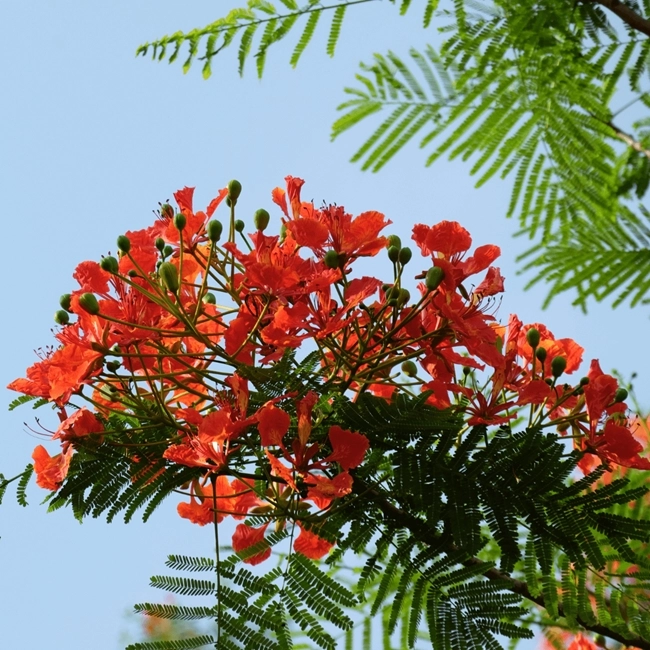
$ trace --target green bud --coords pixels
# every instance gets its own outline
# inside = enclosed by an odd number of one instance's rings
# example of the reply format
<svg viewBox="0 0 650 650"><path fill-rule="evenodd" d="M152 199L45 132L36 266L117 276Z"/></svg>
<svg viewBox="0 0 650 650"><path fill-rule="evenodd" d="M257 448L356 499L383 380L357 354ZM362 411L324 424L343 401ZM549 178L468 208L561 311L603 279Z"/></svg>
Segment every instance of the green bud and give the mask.
<svg viewBox="0 0 650 650"><path fill-rule="evenodd" d="M124 235L120 235L117 239L117 245L118 249L124 253L129 253L131 246L130 241L128 237Z"/></svg>
<svg viewBox="0 0 650 650"><path fill-rule="evenodd" d="M540 340L540 332L535 328L530 328L526 333L526 339L528 343L532 348L536 348L539 344Z"/></svg>
<svg viewBox="0 0 650 650"><path fill-rule="evenodd" d="M545 361L547 357L547 351L544 347L540 347L535 350L535 355L538 360L543 364Z"/></svg>
<svg viewBox="0 0 650 650"><path fill-rule="evenodd" d="M263 209L258 209L254 215L254 225L258 231L264 231L267 227L270 220L270 216L267 210Z"/></svg>
<svg viewBox="0 0 650 650"><path fill-rule="evenodd" d="M54 317L55 322L60 325L68 325L70 318L68 312L62 309L55 312Z"/></svg>
<svg viewBox="0 0 650 650"><path fill-rule="evenodd" d="M465 376L469 376L467 375L471 374L472 370L470 367L466 366L464 366L462 370L462 371Z"/></svg>
<svg viewBox="0 0 650 650"><path fill-rule="evenodd" d="M338 253L334 250L328 250L323 259L324 262L327 267L334 269L339 267L339 258Z"/></svg>
<svg viewBox="0 0 650 650"><path fill-rule="evenodd" d="M181 231L185 228L187 221L187 220L184 214L180 213L179 213L175 215L174 220L174 224L176 228L180 231Z"/></svg>
<svg viewBox="0 0 650 650"><path fill-rule="evenodd" d="M389 288L389 290L385 293L387 301L395 301L396 305L399 298L401 289L400 291L399 287L393 286Z"/></svg>
<svg viewBox="0 0 650 650"><path fill-rule="evenodd" d="M406 265L411 260L412 256L412 251L409 247L404 247L399 251L399 255L398 260L401 265Z"/></svg>
<svg viewBox="0 0 650 650"><path fill-rule="evenodd" d="M130 269L128 272L128 276L131 278L133 278L137 277L137 271L134 269Z"/></svg>
<svg viewBox="0 0 650 650"><path fill-rule="evenodd" d="M232 207L233 204L231 200L230 196L226 196L225 201L227 207Z"/></svg>
<svg viewBox="0 0 650 650"><path fill-rule="evenodd" d="M425 280L425 284L428 290L431 291L435 290L440 284L443 280L445 276L444 270L440 267L435 266L430 268L426 275Z"/></svg>
<svg viewBox="0 0 650 650"><path fill-rule="evenodd" d="M417 365L411 360L405 360L401 365L401 369L404 374L410 377L414 377L417 376Z"/></svg>
<svg viewBox="0 0 650 650"><path fill-rule="evenodd" d="M214 294L210 292L209 292L204 295L202 299L204 303L209 304L216 304L216 298Z"/></svg>
<svg viewBox="0 0 650 650"><path fill-rule="evenodd" d="M155 241L155 246L161 253L164 248L165 244L165 242L162 238L158 237Z"/></svg>
<svg viewBox="0 0 650 650"><path fill-rule="evenodd" d="M386 239L388 240L385 248L396 247L399 249L401 248L401 240L399 236L395 235L391 235Z"/></svg>
<svg viewBox="0 0 650 650"><path fill-rule="evenodd" d="M158 271L159 276L167 289L173 293L177 293L179 288L178 273L176 268L171 262L163 262Z"/></svg>
<svg viewBox="0 0 650 650"><path fill-rule="evenodd" d="M395 246L392 246L388 248L388 256L391 262L395 263L398 261L400 249Z"/></svg>
<svg viewBox="0 0 650 650"><path fill-rule="evenodd" d="M235 229L238 233L242 233L244 231L245 225L244 221L239 219L237 219L234 224Z"/></svg>
<svg viewBox="0 0 650 650"><path fill-rule="evenodd" d="M220 239L223 229L222 223L217 220L211 220L207 225L207 231L208 237L211 242L216 243Z"/></svg>
<svg viewBox="0 0 650 650"><path fill-rule="evenodd" d="M242 188L241 183L236 180L231 180L228 185L228 192L229 190L228 198L230 198L232 205L236 204L237 200L241 194Z"/></svg>
<svg viewBox="0 0 650 650"><path fill-rule="evenodd" d="M111 256L107 256L102 259L100 263L100 267L105 271L112 274L117 274L119 271L119 264L116 258Z"/></svg>
<svg viewBox="0 0 650 650"><path fill-rule="evenodd" d="M619 388L616 392L614 398L614 402L617 403L623 402L627 399L628 395L628 391L624 388Z"/></svg>
<svg viewBox="0 0 650 650"><path fill-rule="evenodd" d="M590 381L588 376L587 378L586 376L580 379L579 385L582 386L588 385Z"/></svg>
<svg viewBox="0 0 650 650"><path fill-rule="evenodd" d="M410 293L407 289L404 288L400 289L399 294L397 299L398 301L398 305L402 306L406 304L410 299Z"/></svg>
<svg viewBox="0 0 650 650"><path fill-rule="evenodd" d="M172 255L173 251L173 247L170 245L166 245L163 250L162 252L164 257L168 257Z"/></svg>
<svg viewBox="0 0 650 650"><path fill-rule="evenodd" d="M80 296L79 301L80 306L87 312L93 315L99 314L100 308L97 299L93 293L85 293Z"/></svg>
<svg viewBox="0 0 650 650"><path fill-rule="evenodd" d="M560 377L566 368L567 362L566 358L561 356L557 356L552 359L551 364L551 371L552 375L556 378Z"/></svg>
<svg viewBox="0 0 650 650"><path fill-rule="evenodd" d="M552 386L553 382L554 381L550 378L545 378L544 380L547 385Z"/></svg>
<svg viewBox="0 0 650 650"><path fill-rule="evenodd" d="M60 298L59 303L62 308L66 311L70 312L71 300L71 294L67 293L68 294L63 294Z"/></svg>
<svg viewBox="0 0 650 650"><path fill-rule="evenodd" d="M116 372L121 366L121 362L117 360L113 360L106 362L106 368L111 372Z"/></svg>

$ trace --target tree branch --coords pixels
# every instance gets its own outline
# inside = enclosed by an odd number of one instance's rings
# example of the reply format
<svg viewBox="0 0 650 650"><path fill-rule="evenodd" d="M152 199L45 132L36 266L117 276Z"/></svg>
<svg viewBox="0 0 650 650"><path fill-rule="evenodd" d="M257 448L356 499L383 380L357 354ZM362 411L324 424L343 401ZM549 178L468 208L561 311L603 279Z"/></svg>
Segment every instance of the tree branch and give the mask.
<svg viewBox="0 0 650 650"><path fill-rule="evenodd" d="M607 124L614 132L617 138L623 141L629 146L636 151L644 155L650 160L650 150L644 148L640 142L636 140L630 135L623 131L618 127L610 120Z"/></svg>
<svg viewBox="0 0 650 650"><path fill-rule="evenodd" d="M428 545L440 545L440 534L428 527L423 521L393 505L378 492L370 488L355 478L355 482L358 486L357 492L364 494L372 500L386 517L406 529L421 542ZM469 556L466 560L459 562L467 567L479 567L486 564L486 568L482 573L488 580L502 582L508 590L546 609L545 599L542 595L536 596L532 595L525 581L517 580L493 567L476 557ZM627 647L634 647L643 650L650 650L650 642L638 636L625 637L612 629L600 624L591 624L577 616L576 621L580 626L589 631L616 641ZM445 551L449 553L457 553L461 550L450 542L445 547ZM564 618L564 608L558 603L558 615Z"/></svg>
<svg viewBox="0 0 650 650"><path fill-rule="evenodd" d="M630 7L619 0L582 0L592 4L598 4L608 9L615 14L631 28L650 37L650 21L639 14Z"/></svg>

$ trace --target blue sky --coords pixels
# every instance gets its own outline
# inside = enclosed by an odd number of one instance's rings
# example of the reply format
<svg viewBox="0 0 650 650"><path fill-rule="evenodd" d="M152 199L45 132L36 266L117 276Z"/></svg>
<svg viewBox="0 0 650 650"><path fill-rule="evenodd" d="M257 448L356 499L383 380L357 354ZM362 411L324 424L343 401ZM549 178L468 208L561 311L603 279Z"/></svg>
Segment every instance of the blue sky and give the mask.
<svg viewBox="0 0 650 650"><path fill-rule="evenodd" d="M616 368L625 374L637 371L639 393L648 406L647 311L594 305L588 318L572 308L569 297L558 299L543 313L540 308L544 295L540 289L524 293L525 278L516 275L514 259L526 243L512 238L517 224L504 218L510 184L494 181L476 191L463 163L442 161L426 170L423 153L412 145L378 174L363 173L348 161L363 139L362 129L330 143L329 131L345 84L351 84L358 62L390 48L399 54L439 38L435 30L422 31L417 5L405 19L387 2L369 4L349 13L335 59L326 57L323 29L295 71L287 65L294 39L270 51L264 80L237 77L234 50L213 64L213 78L204 82L197 67L184 76L179 66L134 57L137 45L166 33L205 25L239 3L153 1L93 3L68 0L0 2L0 69L3 98L0 108L0 156L4 241L1 259L5 309L0 324L3 346L0 383L4 387L35 361L33 350L51 343L52 316L60 295L74 287L71 274L77 263L115 249L115 237L126 230L147 227L158 204L184 185L196 186L197 205L204 205L233 177L243 182L242 214L266 206L278 223L269 192L289 174L306 179L303 198L340 203L353 213L376 208L394 222L392 230L408 240L413 223L453 219L465 224L477 244L496 243L504 249L501 265L508 289L499 314L518 313L524 322L544 321L558 337L575 337L586 349L586 356L599 358L604 369ZM211 554L211 532L180 520L171 501L146 525L88 521L80 525L64 510L49 515L37 504L46 494L34 486L29 490L30 508L19 508L10 491L0 512L0 647L29 649L116 650L124 613L133 603L159 597L147 587L150 576L161 572L168 553ZM23 469L39 439L27 428L36 426L29 406L9 413L0 403L0 470L9 476ZM16 395L4 390L1 403L7 405ZM40 413L45 427L52 424L50 413Z"/></svg>

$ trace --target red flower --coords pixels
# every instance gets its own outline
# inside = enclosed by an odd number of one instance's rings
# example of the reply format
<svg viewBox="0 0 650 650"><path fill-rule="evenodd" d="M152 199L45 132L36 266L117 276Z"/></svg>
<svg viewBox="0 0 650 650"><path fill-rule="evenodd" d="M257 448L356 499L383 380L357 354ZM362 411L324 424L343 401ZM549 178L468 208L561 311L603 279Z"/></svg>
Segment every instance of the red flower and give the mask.
<svg viewBox="0 0 650 650"><path fill-rule="evenodd" d="M282 441L283 436L287 433L290 423L290 416L283 410L273 405L264 405L258 412L258 429L260 434L262 446L266 447L274 445L278 445L283 446Z"/></svg>
<svg viewBox="0 0 650 650"><path fill-rule="evenodd" d="M601 369L598 360L593 359L591 363L589 372L588 373L589 383L584 386L584 395L590 422L590 428L593 433L598 422L604 414L610 415L615 412L624 412L626 408L625 404L621 403L614 403L615 396L618 389L618 381L613 377L604 373Z"/></svg>
<svg viewBox="0 0 650 650"><path fill-rule="evenodd" d="M567 362L565 373L570 374L579 368L582 362L583 348L570 338L556 339L547 327L539 323L522 326L519 332L517 344L518 348L518 354L525 359L527 364L531 364L533 357L533 349L527 341L526 334L530 328L536 328L540 334L540 341L537 348L544 348L548 354L542 369L540 361L536 360L537 373L547 377L551 377L551 362L554 357L560 356L565 358Z"/></svg>
<svg viewBox="0 0 650 650"><path fill-rule="evenodd" d="M337 475L332 479L326 476L311 474L305 479L305 483L310 486L307 495L307 499L311 500L321 510L327 508L333 500L348 495L352 490L353 480L350 474L346 470Z"/></svg>
<svg viewBox="0 0 650 650"><path fill-rule="evenodd" d="M205 499L201 499L197 500L193 494L190 497L190 503L180 502L177 507L177 511L180 517L188 519L191 522L203 526L214 522L214 512L210 502Z"/></svg>
<svg viewBox="0 0 650 650"><path fill-rule="evenodd" d="M597 455L602 459L624 467L640 469L650 469L650 460L640 457L639 454L643 449L642 445L637 441L627 427L616 424L608 419L603 430L599 435L592 437L587 445L587 450Z"/></svg>
<svg viewBox="0 0 650 650"><path fill-rule="evenodd" d="M102 355L94 350L72 344L61 347L53 353L27 370L27 379L18 379L8 385L9 389L18 391L25 394L49 399L57 404L62 405L68 402L71 396L75 392L94 375L101 371L96 363Z"/></svg>
<svg viewBox="0 0 650 650"><path fill-rule="evenodd" d="M445 273L443 284L450 290L455 289L464 279L485 269L500 255L500 247L493 245L485 245L477 248L474 255L464 261L464 254L470 249L472 242L471 237L466 229L456 222L443 221L430 227L419 223L413 229L412 238L420 248L423 256L431 256L435 258L437 266L441 266ZM492 290L495 294L502 279L497 270L492 270L488 275L481 286L483 295L494 295L485 291Z"/></svg>
<svg viewBox="0 0 650 650"><path fill-rule="evenodd" d="M232 547L235 552L243 555L243 562L253 565L257 565L270 557L271 553L271 548L265 540L265 534L268 524L262 526L257 528L243 524L239 524L236 528L232 538ZM256 552L252 553L254 547Z"/></svg>
<svg viewBox="0 0 650 650"><path fill-rule="evenodd" d="M105 429L94 413L83 407L62 422L53 437L63 440L69 440L85 436L94 433L99 433Z"/></svg>
<svg viewBox="0 0 650 650"><path fill-rule="evenodd" d="M73 452L72 447L68 447L65 451L55 456L51 457L45 448L41 444L34 449L32 456L34 463L34 470L37 476L36 482L38 486L52 491L57 490L67 475Z"/></svg>
<svg viewBox="0 0 650 650"><path fill-rule="evenodd" d="M109 280L112 276L102 269L98 263L93 261L86 261L79 264L74 271L73 276L79 283L81 291L102 294L107 294L109 290Z"/></svg>
<svg viewBox="0 0 650 650"><path fill-rule="evenodd" d="M573 640L569 646L568 646L567 650L598 650L598 646L597 646L587 638L582 635L583 634L578 634Z"/></svg>
<svg viewBox="0 0 650 650"><path fill-rule="evenodd" d="M336 461L345 470L356 468L362 461L369 447L368 439L364 435L343 429L335 424L329 431L329 438L333 451L323 462L329 462Z"/></svg>
<svg viewBox="0 0 650 650"><path fill-rule="evenodd" d="M294 551L298 552L310 559L316 560L320 559L328 553L333 548L334 544L320 537L314 533L302 527L298 521L298 525L301 530L293 545Z"/></svg>

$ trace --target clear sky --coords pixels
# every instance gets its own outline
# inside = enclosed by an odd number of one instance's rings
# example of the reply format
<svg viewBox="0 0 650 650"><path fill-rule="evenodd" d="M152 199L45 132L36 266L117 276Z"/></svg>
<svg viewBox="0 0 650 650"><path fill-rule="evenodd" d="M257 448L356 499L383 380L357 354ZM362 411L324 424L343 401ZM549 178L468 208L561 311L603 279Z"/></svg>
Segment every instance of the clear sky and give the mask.
<svg viewBox="0 0 650 650"><path fill-rule="evenodd" d="M185 185L196 186L196 205L203 206L233 177L244 184L241 215L266 206L279 223L269 192L289 174L306 179L303 198L340 203L353 213L376 208L394 221L393 231L408 239L413 223L457 219L471 231L476 244L495 243L503 248L502 268L507 290L500 313L503 320L513 310L526 322L544 321L558 337L572 336L586 348L586 356L600 358L603 368L638 373L637 388L647 407L650 381L646 311L595 305L587 318L570 306L570 297L557 300L542 313L543 290L524 292L525 278L516 275L514 259L527 243L512 238L517 224L504 218L510 186L497 180L475 191L465 163L441 161L426 170L423 153L412 145L378 174L363 173L348 161L364 135L359 129L331 144L329 133L344 86L352 83L357 63L389 48L404 56L411 45L440 42L436 30L422 31L418 2L405 19L387 2L359 6L347 19L335 59L325 56L324 29L294 71L287 64L295 38L269 52L266 77L259 82L250 69L244 80L237 76L234 49L213 64L213 78L204 82L198 66L185 76L179 66L134 57L137 45L165 34L206 25L238 2L146 0L101 3L72 0L3 0L0 4L0 89L0 185L3 197L1 273L5 306L0 328L3 347L0 385L5 386L36 360L33 350L51 343L52 318L60 295L75 287L71 274L77 263L115 250L116 235L150 225L157 204ZM11 489L0 511L0 648L30 650L116 650L125 612L135 603L162 597L147 586L150 575L163 572L168 553L211 554L211 532L178 519L171 499L147 525L87 521L80 526L65 509L49 515L38 504L46 493L32 486L29 509L16 506ZM42 439L28 430L37 427L29 406L9 413L4 406L17 395L5 390L0 401L0 469L7 477L21 471ZM43 427L53 426L53 414L40 410Z"/></svg>

